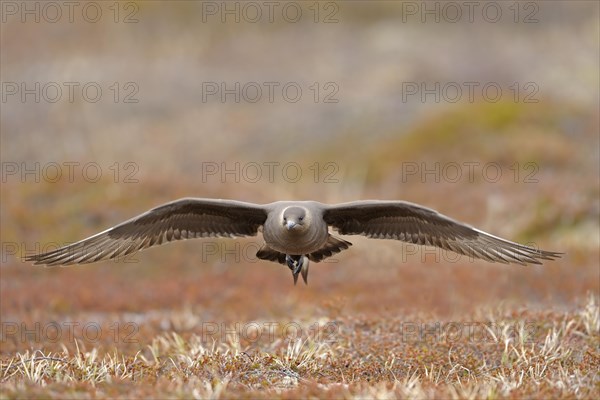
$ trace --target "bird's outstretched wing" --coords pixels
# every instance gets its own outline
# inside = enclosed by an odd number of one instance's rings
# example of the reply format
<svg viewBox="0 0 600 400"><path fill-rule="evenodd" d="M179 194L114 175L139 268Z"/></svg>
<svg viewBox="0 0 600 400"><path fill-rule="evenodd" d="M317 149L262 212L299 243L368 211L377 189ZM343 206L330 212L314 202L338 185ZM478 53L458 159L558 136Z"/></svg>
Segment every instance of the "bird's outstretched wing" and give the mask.
<svg viewBox="0 0 600 400"><path fill-rule="evenodd" d="M227 200L185 198L161 205L105 231L70 245L45 253L26 257L26 261L33 261L37 264L56 265L65 265L87 263L124 256L143 249L173 241L203 237L232 237L256 235L260 225L264 224L268 213L262 206L250 203Z"/></svg>
<svg viewBox="0 0 600 400"><path fill-rule="evenodd" d="M345 235L363 235L371 238L399 240L420 245L428 245L452 251L456 253L495 262L526 264L541 264L540 260L550 260L560 257L561 253L546 251L512 242L492 235L454 220L435 211L412 203L400 201L361 201L325 206L323 217L326 223Z"/></svg>

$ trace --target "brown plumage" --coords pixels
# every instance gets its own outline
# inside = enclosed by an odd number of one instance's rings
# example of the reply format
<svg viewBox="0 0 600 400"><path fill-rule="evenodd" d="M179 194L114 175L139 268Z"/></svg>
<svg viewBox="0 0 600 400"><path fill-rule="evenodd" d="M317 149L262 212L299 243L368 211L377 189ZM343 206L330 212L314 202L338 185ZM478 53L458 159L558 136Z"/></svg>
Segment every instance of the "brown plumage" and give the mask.
<svg viewBox="0 0 600 400"><path fill-rule="evenodd" d="M411 203L400 201L359 201L334 205L328 205L312 201L278 202L263 205L227 200L185 198L162 205L105 231L73 244L45 253L26 257L26 260L45 265L65 265L89 263L122 256L151 247L173 241L204 237L236 237L256 235L261 225L265 244L257 253L257 257L287 265L292 271L295 281L300 272L306 283L308 272L308 260L318 262L348 248L352 243L330 235L329 226L343 235L361 235L378 239L393 239L420 245L429 245L493 262L528 264L541 264L540 260L550 260L560 257L561 253L540 250L509 241L489 234L449 218L433 210Z"/></svg>

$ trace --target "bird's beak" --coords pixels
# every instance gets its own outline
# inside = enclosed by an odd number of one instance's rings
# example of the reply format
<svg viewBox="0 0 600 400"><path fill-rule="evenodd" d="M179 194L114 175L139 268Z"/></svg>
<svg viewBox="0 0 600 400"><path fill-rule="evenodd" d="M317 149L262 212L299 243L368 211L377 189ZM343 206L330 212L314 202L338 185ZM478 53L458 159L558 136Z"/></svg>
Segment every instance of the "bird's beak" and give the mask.
<svg viewBox="0 0 600 400"><path fill-rule="evenodd" d="M296 226L296 222L289 220L288 220L286 224L287 229L290 230L295 226Z"/></svg>

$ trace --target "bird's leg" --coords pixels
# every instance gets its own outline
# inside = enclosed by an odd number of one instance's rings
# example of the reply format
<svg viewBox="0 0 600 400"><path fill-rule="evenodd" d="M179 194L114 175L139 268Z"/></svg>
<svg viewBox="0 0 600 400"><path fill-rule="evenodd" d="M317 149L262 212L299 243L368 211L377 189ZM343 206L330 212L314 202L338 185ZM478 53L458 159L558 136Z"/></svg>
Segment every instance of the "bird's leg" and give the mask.
<svg viewBox="0 0 600 400"><path fill-rule="evenodd" d="M299 255L286 255L286 263L292 272L294 280L294 285L295 283L296 285L298 276L302 270L302 269L304 262L303 257L305 256ZM303 273L303 278L306 283L306 279Z"/></svg>
<svg viewBox="0 0 600 400"><path fill-rule="evenodd" d="M289 267L293 274L297 274L299 273L302 266L302 255L286 255L286 263L288 267Z"/></svg>

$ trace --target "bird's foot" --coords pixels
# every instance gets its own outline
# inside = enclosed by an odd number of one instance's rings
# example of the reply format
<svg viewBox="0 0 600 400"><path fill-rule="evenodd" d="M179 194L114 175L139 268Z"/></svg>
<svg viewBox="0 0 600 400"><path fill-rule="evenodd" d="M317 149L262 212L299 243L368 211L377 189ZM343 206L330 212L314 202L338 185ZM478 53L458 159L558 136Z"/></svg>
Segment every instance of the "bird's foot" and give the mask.
<svg viewBox="0 0 600 400"><path fill-rule="evenodd" d="M287 265L294 274L298 274L299 273L302 266L302 260L303 256L290 255L286 255L286 261Z"/></svg>
<svg viewBox="0 0 600 400"><path fill-rule="evenodd" d="M298 276L301 272L305 284L307 284L308 268L308 260L302 255L286 255L286 263L292 272L295 285L297 282Z"/></svg>

